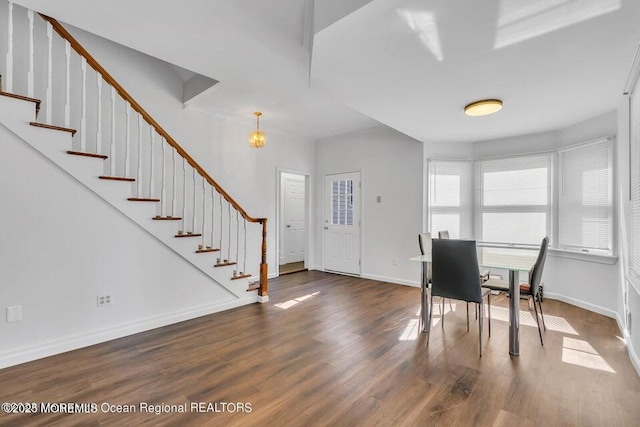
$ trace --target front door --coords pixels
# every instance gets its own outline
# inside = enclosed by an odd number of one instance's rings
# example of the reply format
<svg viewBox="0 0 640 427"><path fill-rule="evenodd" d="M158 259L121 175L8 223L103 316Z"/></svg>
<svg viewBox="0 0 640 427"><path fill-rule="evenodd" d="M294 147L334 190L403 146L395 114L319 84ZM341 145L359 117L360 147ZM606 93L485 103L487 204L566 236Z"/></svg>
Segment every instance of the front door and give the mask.
<svg viewBox="0 0 640 427"><path fill-rule="evenodd" d="M304 261L306 242L305 194L305 185L304 176L299 179L289 178L284 178L284 232L283 251L285 254L285 263L291 263Z"/></svg>
<svg viewBox="0 0 640 427"><path fill-rule="evenodd" d="M325 175L325 197L324 242L324 266L325 270L357 275L360 275L360 172Z"/></svg>

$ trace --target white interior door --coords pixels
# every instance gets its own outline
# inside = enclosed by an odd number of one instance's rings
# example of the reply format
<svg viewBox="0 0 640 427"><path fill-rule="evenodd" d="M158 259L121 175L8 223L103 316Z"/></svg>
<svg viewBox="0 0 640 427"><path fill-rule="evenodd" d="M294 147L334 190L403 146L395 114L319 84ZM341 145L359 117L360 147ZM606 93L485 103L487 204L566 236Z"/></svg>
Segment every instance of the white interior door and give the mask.
<svg viewBox="0 0 640 427"><path fill-rule="evenodd" d="M284 221L283 240L282 240L285 263L290 263L304 261L306 242L305 194L305 183L304 178L284 178L284 204L283 213Z"/></svg>
<svg viewBox="0 0 640 427"><path fill-rule="evenodd" d="M360 172L354 172L325 176L325 193L324 252L325 270L360 275Z"/></svg>

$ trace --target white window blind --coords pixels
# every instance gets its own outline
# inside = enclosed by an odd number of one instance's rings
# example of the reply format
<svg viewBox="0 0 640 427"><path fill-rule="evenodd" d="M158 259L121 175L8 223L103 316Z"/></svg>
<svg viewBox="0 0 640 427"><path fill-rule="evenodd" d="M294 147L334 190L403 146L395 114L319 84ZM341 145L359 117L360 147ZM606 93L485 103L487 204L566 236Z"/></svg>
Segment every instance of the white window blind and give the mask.
<svg viewBox="0 0 640 427"><path fill-rule="evenodd" d="M428 228L432 235L437 237L437 231L448 230L451 239L467 239L472 238L472 208L471 204L472 184L472 163L468 161L450 161L430 160L428 164Z"/></svg>
<svg viewBox="0 0 640 427"><path fill-rule="evenodd" d="M552 154L539 154L523 156L479 161L476 164L476 239L481 242L522 245L539 245L544 236L550 236L552 211L551 204Z"/></svg>
<svg viewBox="0 0 640 427"><path fill-rule="evenodd" d="M631 179L630 185L631 199L630 206L631 216L630 257L630 271L636 278L640 280L640 79L635 84L633 90L630 95L630 110L629 114L630 126L630 171Z"/></svg>
<svg viewBox="0 0 640 427"><path fill-rule="evenodd" d="M559 152L559 221L558 228L559 232L558 247L562 249L577 250L584 252L602 252L612 254L613 211L612 176L612 144L610 140L604 139L599 141L570 148Z"/></svg>

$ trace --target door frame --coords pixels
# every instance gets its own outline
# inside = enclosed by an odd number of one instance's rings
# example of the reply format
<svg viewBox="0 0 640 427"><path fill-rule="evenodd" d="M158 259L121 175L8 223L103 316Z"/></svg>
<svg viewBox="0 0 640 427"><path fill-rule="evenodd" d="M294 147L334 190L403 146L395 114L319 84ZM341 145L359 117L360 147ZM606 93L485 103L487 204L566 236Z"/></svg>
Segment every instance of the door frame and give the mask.
<svg viewBox="0 0 640 427"><path fill-rule="evenodd" d="M281 185L283 173L289 173L303 176L305 183L305 208L306 230L306 241L304 261L304 267L311 270L311 260L313 260L312 251L313 246L311 230L312 224L311 218L312 208L312 177L310 173L299 170L276 167L276 191L275 242L275 256L276 260L275 273L274 277L279 277L280 273L280 251L281 221L283 213L281 211L281 202L283 195L283 190Z"/></svg>
<svg viewBox="0 0 640 427"><path fill-rule="evenodd" d="M363 254L364 242L364 191L365 187L364 180L364 167L363 169L337 172L326 172L322 177L322 205L321 209L322 215L320 222L322 257L322 270L336 274L358 277L363 277L363 270L364 258ZM360 230L359 243L360 247L359 252L360 261L357 275L352 275L348 273L338 272L326 269L326 243L324 229L324 221L328 219L326 217L328 198L328 190L326 187L326 177L328 176L342 174L346 174L349 173L358 173L360 177L359 196L358 204L359 214L359 226Z"/></svg>

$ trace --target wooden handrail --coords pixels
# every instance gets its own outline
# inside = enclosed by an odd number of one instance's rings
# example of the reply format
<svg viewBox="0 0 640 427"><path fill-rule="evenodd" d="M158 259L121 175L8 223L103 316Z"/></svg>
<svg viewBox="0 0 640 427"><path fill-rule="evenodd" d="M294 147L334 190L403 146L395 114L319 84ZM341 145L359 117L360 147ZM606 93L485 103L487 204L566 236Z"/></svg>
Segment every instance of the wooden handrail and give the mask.
<svg viewBox="0 0 640 427"><path fill-rule="evenodd" d="M103 79L114 88L122 98L130 104L132 108L142 116L146 122L174 148L209 184L213 186L224 199L229 203L249 222L262 224L262 248L260 272L260 286L259 295L266 296L267 292L266 231L267 218L256 218L249 216L245 210L194 160L138 103L134 99L96 60L56 19L40 13L39 14L44 20L50 23L55 31L64 39L69 42L71 47L82 57L84 57L89 65L97 72L101 74Z"/></svg>

